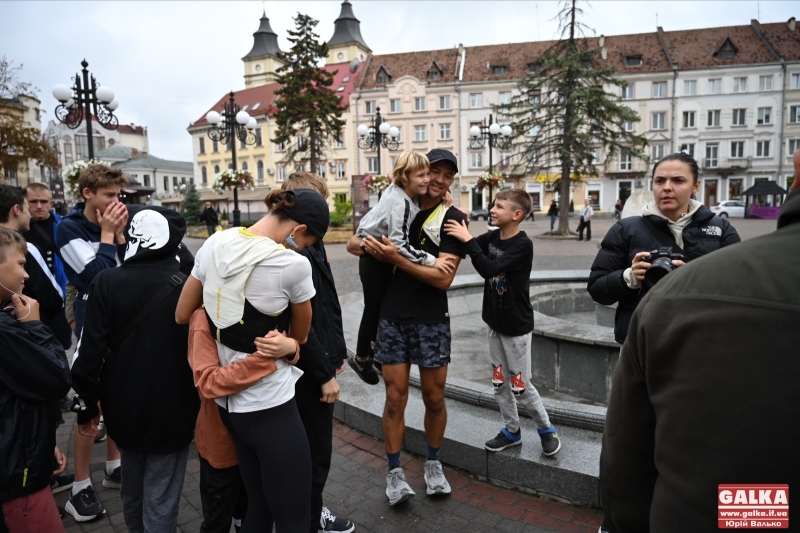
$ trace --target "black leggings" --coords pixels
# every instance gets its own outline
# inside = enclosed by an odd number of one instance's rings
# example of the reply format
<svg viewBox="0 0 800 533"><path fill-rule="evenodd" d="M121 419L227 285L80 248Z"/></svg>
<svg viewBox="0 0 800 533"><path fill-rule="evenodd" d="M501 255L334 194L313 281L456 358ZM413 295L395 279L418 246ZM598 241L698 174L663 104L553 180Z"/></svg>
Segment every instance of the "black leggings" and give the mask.
<svg viewBox="0 0 800 533"><path fill-rule="evenodd" d="M229 413L220 407L222 419L233 433L239 461L239 470L247 492L248 500L247 513L240 533L271 532L274 524L278 533L307 533L309 526L311 487L311 461L308 439L293 398L284 404L265 410L242 413Z"/></svg>
<svg viewBox="0 0 800 533"><path fill-rule="evenodd" d="M374 352L372 346L376 338L378 327L379 317L382 300L391 275L392 267L391 263L384 263L366 253L359 258L359 273L363 291L364 307L357 338L356 355L361 359L374 359Z"/></svg>

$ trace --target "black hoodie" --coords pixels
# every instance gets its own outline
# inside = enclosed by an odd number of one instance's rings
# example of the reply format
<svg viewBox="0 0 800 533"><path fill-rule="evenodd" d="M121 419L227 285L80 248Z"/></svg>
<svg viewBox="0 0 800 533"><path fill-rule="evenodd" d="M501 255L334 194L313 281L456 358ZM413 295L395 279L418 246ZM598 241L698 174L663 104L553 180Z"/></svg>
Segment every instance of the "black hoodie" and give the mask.
<svg viewBox="0 0 800 533"><path fill-rule="evenodd" d="M97 413L97 399L102 402L104 418L108 433L123 450L142 453L172 453L191 443L199 402L187 358L188 326L176 324L174 316L181 287L175 288L141 323L126 339L113 346L107 345L170 281L182 269L180 260L186 256L186 250L180 246L186 230L185 220L177 211L160 207L147 207L132 212L125 232L128 245L122 267L101 271L94 280L89 294L84 331L72 370L74 388L88 407L79 415L79 423L87 421Z"/></svg>

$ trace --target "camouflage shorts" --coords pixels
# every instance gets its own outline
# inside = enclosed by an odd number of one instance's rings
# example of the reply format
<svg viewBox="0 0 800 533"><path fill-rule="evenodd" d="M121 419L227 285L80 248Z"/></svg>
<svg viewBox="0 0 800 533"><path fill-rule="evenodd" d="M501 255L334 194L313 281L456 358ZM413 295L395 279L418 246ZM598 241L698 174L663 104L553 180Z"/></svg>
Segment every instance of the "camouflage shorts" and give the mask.
<svg viewBox="0 0 800 533"><path fill-rule="evenodd" d="M376 341L375 361L385 365L392 365L408 363L414 364L420 367L433 368L445 366L450 363L451 333L449 322L432 324L402 324L381 319L379 323Z"/></svg>

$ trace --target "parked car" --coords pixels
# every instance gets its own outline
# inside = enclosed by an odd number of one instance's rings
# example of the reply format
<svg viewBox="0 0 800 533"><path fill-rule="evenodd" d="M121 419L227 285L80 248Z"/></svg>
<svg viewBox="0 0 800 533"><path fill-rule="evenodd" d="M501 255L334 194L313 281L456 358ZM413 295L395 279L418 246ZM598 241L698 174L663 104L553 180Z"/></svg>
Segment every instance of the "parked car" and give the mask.
<svg viewBox="0 0 800 533"><path fill-rule="evenodd" d="M735 218L743 218L745 214L745 202L734 200L720 202L716 205L711 207L711 211L722 218L734 217Z"/></svg>
<svg viewBox="0 0 800 533"><path fill-rule="evenodd" d="M470 220L488 220L489 216L488 209L484 208L474 209L470 214Z"/></svg>

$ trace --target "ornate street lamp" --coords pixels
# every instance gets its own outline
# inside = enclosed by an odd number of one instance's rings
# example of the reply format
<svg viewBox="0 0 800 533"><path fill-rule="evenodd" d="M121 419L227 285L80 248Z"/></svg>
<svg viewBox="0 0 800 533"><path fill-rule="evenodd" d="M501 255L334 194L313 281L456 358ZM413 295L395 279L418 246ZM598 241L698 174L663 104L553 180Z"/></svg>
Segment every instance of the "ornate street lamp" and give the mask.
<svg viewBox="0 0 800 533"><path fill-rule="evenodd" d="M118 118L112 113L119 105L115 99L113 91L108 86L98 86L94 77L88 70L88 62L84 59L81 63L83 68L81 73L72 78L73 84L72 89L60 83L53 88L52 94L61 104L56 108L55 114L59 121L72 129L76 129L85 118L87 135L89 160L94 159L94 148L92 128L92 117L96 117L98 121L105 129L114 130L118 129Z"/></svg>
<svg viewBox="0 0 800 533"><path fill-rule="evenodd" d="M480 126L474 124L469 131L470 136L469 145L470 149L482 149L488 139L489 146L489 174L493 174L493 148L496 146L502 149L509 148L512 140L511 136L513 132L511 126L507 125L501 127L498 123L493 123L493 118L490 113L487 125L484 120ZM491 204L492 200L492 186L490 182L489 187L489 196L488 203Z"/></svg>
<svg viewBox="0 0 800 533"><path fill-rule="evenodd" d="M237 171L236 145L235 138L248 145L254 145L257 140L253 131L257 126L256 119L250 116L247 112L242 110L236 105L233 90L229 95L229 100L225 105L222 113L211 111L206 115L206 119L212 126L208 133L209 138L213 141L231 145L232 157L232 170ZM234 227L241 225L240 214L238 203L238 187L233 187L233 194L234 201L233 220Z"/></svg>
<svg viewBox="0 0 800 533"><path fill-rule="evenodd" d="M400 143L396 140L399 135L399 129L390 125L388 122L383 120L380 113L380 108L377 107L375 116L369 126L362 124L358 126L357 131L359 136L358 145L361 150L377 151L377 174L381 175L381 169L380 148L383 147L390 151L397 151Z"/></svg>

